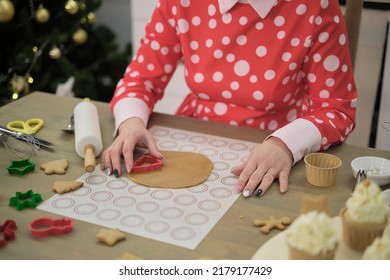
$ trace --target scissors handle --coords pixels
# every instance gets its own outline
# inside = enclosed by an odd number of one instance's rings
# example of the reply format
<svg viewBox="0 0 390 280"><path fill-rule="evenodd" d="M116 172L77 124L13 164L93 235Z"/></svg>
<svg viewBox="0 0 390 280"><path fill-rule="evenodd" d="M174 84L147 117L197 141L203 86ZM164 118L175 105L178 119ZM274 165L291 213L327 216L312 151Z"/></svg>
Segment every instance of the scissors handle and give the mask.
<svg viewBox="0 0 390 280"><path fill-rule="evenodd" d="M7 124L8 129L16 132L20 132L26 134L35 134L43 125L43 120L38 118L33 118L35 119L30 119L25 122L17 120L18 121L13 121Z"/></svg>

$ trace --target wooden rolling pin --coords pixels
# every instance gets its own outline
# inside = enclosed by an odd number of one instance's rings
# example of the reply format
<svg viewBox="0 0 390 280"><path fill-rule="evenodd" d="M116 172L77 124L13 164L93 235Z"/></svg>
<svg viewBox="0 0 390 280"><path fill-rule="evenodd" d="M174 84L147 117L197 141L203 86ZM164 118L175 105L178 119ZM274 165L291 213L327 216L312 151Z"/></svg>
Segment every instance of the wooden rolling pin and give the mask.
<svg viewBox="0 0 390 280"><path fill-rule="evenodd" d="M78 155L84 158L84 163L85 169L89 172L93 172L95 168L96 164L96 158L102 151L103 146L102 142L100 126L97 108L89 99L85 99L74 107L74 118L75 140L75 148Z"/></svg>

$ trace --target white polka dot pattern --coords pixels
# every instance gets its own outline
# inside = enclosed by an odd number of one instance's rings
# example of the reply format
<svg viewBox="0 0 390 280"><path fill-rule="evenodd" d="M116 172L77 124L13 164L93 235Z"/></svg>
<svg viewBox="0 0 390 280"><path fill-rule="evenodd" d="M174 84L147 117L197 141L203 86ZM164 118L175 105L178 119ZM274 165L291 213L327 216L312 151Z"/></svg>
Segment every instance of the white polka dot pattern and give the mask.
<svg viewBox="0 0 390 280"><path fill-rule="evenodd" d="M250 5L239 3L223 15L219 12L218 0L203 1L187 0L161 0L146 27L146 32L139 49L118 86L111 103L113 108L119 100L126 98L138 98L145 102L151 110L156 102L163 96L163 92L179 61L184 58L186 80L191 92L186 98L176 113L201 119L254 127L274 131L299 118L304 118L312 122L322 135L322 149L345 140L354 127L357 94L350 61L347 36L342 14L337 0L297 0L291 1L279 0L263 20Z"/></svg>

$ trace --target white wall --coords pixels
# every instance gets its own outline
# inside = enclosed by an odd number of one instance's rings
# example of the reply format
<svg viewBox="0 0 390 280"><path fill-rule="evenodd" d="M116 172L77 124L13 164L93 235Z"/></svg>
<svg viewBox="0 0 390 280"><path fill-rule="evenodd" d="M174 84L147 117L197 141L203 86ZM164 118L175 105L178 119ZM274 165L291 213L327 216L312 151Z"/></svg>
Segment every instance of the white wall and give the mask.
<svg viewBox="0 0 390 280"><path fill-rule="evenodd" d="M374 112L375 101L379 83L381 78L381 67L384 49L384 45L386 38L386 28L389 11L385 11L369 9L364 9L362 14L357 53L355 68L355 78L359 96L357 107L356 129L346 142L360 146L368 146L371 132L371 124Z"/></svg>
<svg viewBox="0 0 390 280"><path fill-rule="evenodd" d="M96 25L105 25L111 28L116 35L116 40L120 48L122 48L128 43L132 42L132 36L131 19L130 4L129 0L102 0L102 4L100 8L96 11ZM148 0L136 0L139 1L150 1Z"/></svg>

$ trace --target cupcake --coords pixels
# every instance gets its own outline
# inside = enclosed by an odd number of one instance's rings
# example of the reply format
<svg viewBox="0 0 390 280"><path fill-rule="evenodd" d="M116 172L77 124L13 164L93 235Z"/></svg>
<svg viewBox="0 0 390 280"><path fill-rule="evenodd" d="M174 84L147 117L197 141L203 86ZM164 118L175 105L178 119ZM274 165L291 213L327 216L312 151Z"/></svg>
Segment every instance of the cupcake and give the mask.
<svg viewBox="0 0 390 280"><path fill-rule="evenodd" d="M363 252L377 237L381 237L388 221L387 216L387 209L385 197L382 194L379 186L374 182L367 179L358 184L351 196L346 203L346 207L341 210L340 215L342 222L342 237L345 244L352 249Z"/></svg>
<svg viewBox="0 0 390 280"><path fill-rule="evenodd" d="M290 259L299 260L333 260L338 246L338 236L336 227L329 216L323 212L311 211L304 214L302 214L295 220L287 231L287 236L286 238L289 250Z"/></svg>
<svg viewBox="0 0 390 280"><path fill-rule="evenodd" d="M388 225L385 229L385 230L381 238L376 238L372 244L367 247L363 254L362 259L367 260L390 260L390 225Z"/></svg>

